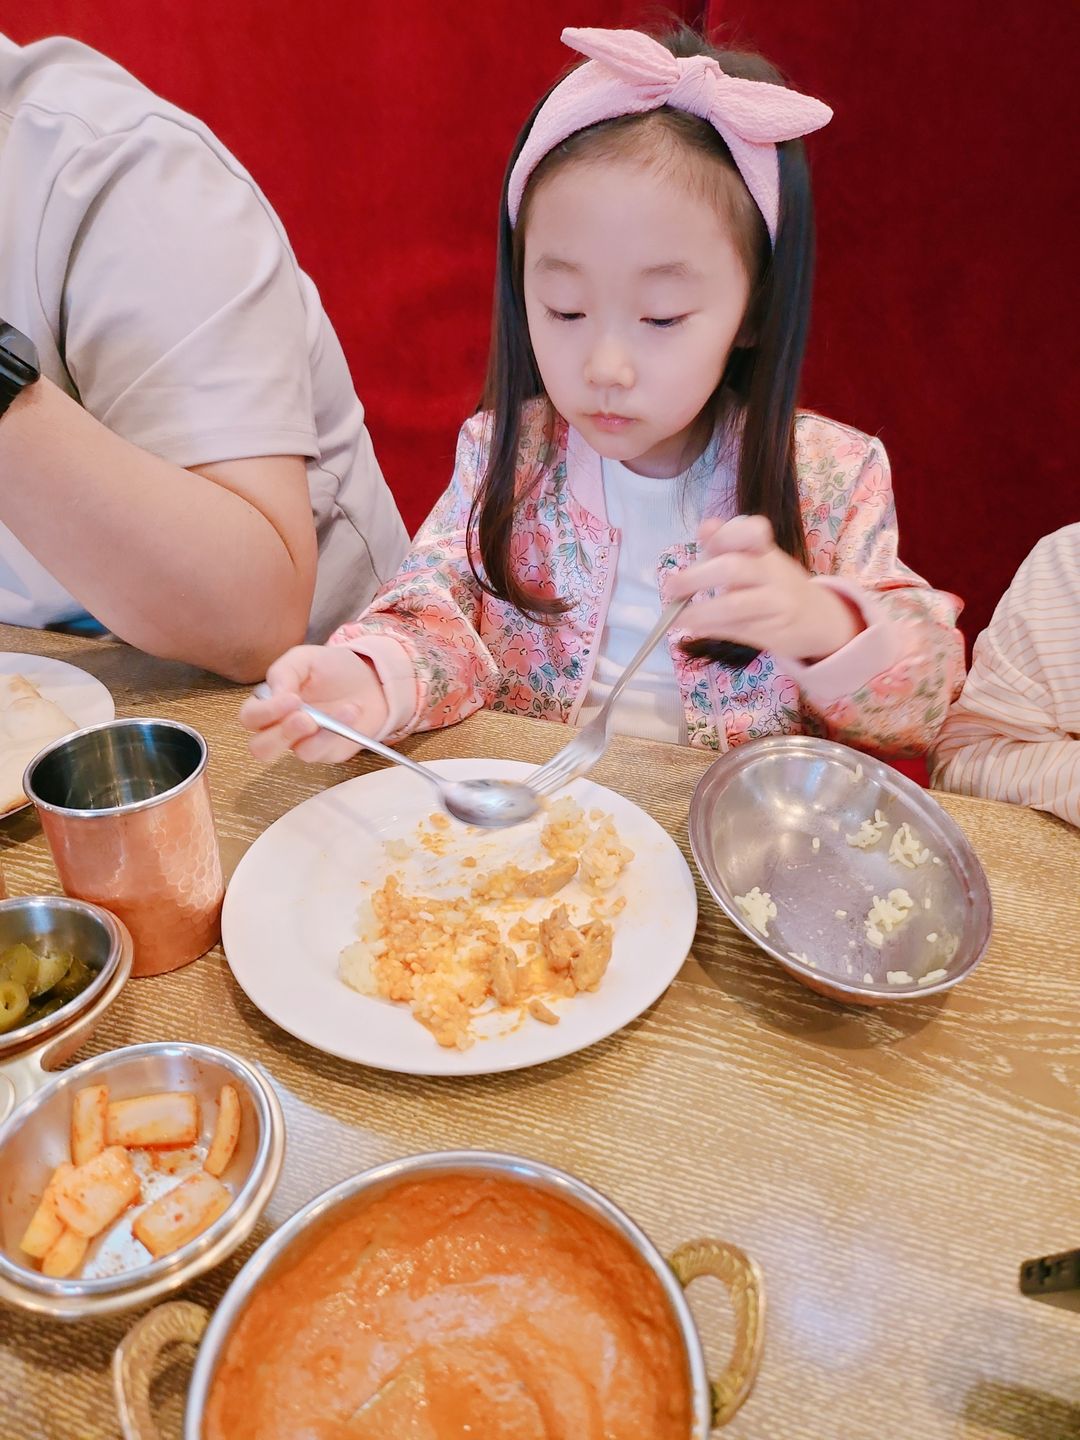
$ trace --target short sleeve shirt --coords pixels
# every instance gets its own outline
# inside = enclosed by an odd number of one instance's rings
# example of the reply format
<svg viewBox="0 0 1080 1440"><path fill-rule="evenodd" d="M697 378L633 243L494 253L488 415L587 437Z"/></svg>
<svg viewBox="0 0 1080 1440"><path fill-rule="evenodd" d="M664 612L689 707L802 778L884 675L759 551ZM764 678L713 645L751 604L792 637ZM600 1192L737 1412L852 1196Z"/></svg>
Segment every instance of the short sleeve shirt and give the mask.
<svg viewBox="0 0 1080 1440"><path fill-rule="evenodd" d="M378 466L344 356L311 280L300 270L279 220L253 179L201 123L155 96L120 67L76 41L58 38L19 48L0 36L0 317L35 340L44 373L112 431L180 467L278 454L305 458L319 545L319 570L309 636L319 640L362 608L404 555L408 536ZM84 610L0 522L0 620L36 627L80 616ZM17 475L0 475L0 485L20 483Z"/></svg>

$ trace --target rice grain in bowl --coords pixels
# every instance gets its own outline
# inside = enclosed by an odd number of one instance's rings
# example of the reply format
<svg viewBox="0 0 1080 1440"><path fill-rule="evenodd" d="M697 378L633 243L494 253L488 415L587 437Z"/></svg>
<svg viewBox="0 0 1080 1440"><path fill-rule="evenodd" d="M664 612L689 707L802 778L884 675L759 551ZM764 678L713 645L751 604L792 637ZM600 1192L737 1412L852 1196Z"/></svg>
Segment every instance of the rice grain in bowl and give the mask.
<svg viewBox="0 0 1080 1440"><path fill-rule="evenodd" d="M772 736L737 747L714 761L696 786L689 813L689 842L702 879L729 919L758 946L810 989L842 1002L871 1005L940 995L969 975L986 952L992 929L992 902L985 873L965 833L933 796L884 762L840 744L812 736Z"/></svg>

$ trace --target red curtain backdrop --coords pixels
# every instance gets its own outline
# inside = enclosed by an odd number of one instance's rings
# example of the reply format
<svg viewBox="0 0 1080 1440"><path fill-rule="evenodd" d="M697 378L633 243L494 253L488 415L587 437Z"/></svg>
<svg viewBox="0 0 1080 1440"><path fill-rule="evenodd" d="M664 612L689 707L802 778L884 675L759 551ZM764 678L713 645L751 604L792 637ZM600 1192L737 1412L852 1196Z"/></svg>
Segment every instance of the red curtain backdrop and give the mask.
<svg viewBox="0 0 1080 1440"><path fill-rule="evenodd" d="M762 48L799 84L835 106L834 124L811 142L819 212L819 286L804 396L809 405L881 435L892 456L906 559L934 582L966 596L965 628L972 637L1036 537L1080 515L1068 421L1075 407L1074 167L1067 116L1080 10L1072 0L989 8L972 0L883 7L852 0L722 0L707 15ZM476 403L486 351L498 188L512 138L534 101L570 59L557 38L563 24L632 24L657 13L655 5L616 0L500 0L432 5L340 0L35 0L31 6L0 0L0 29L21 43L53 32L74 35L113 56L157 91L206 120L254 173L288 227L301 262L317 282L351 362L382 463L410 527L415 527L449 477L457 428ZM699 4L674 7L692 18Z"/></svg>
<svg viewBox="0 0 1080 1440"><path fill-rule="evenodd" d="M814 319L803 388L806 404L882 437L892 461L904 559L939 587L954 590L968 601L961 623L973 640L1028 550L1041 535L1080 518L1080 489L1074 440L1078 404L1076 242L1078 207L1074 71L1080 47L1080 7L1072 0L989 6L976 0L881 6L855 0L711 0L707 18L715 36L761 50L797 85L833 105L834 120L809 142L818 219L818 264Z"/></svg>

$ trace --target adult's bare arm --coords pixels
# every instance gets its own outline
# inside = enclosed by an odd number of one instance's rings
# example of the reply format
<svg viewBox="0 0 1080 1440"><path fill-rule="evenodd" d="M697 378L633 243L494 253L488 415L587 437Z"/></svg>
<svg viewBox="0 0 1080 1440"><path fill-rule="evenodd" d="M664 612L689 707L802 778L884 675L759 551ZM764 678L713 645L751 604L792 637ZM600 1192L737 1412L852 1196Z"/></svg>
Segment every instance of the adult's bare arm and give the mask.
<svg viewBox="0 0 1080 1440"><path fill-rule="evenodd" d="M316 544L304 459L293 455L255 457L200 465L187 470L155 456L113 433L43 377L19 396L0 421L0 520L88 611L126 641L152 654L198 664L239 682L260 678L275 657L304 638L314 588Z"/></svg>

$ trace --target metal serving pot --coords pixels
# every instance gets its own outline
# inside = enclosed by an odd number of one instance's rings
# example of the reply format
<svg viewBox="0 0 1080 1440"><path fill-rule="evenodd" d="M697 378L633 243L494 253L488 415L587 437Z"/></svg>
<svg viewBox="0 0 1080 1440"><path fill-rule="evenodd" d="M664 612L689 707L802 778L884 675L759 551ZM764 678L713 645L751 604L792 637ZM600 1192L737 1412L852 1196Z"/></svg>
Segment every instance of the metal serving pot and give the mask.
<svg viewBox="0 0 1080 1440"><path fill-rule="evenodd" d="M607 1198L578 1179L553 1167L512 1155L474 1151L446 1151L394 1161L342 1181L305 1206L261 1246L234 1279L208 1326L205 1310L183 1301L160 1306L136 1324L121 1344L114 1357L114 1382L124 1440L153 1440L157 1435L149 1400L154 1363L161 1351L176 1340L202 1341L189 1388L183 1435L185 1440L202 1440L204 1416L214 1380L238 1321L255 1292L291 1263L298 1247L341 1221L361 1194L369 1199L407 1182L434 1175L465 1174L510 1180L553 1195L575 1206L621 1236L656 1275L666 1295L684 1344L694 1416L689 1440L705 1440L711 1429L728 1422L751 1392L762 1349L764 1303L761 1276L756 1265L738 1248L720 1241L704 1240L683 1245L666 1262L647 1235ZM734 1347L729 1365L718 1381L708 1381L701 1341L682 1289L702 1274L720 1278L729 1291L736 1318Z"/></svg>

